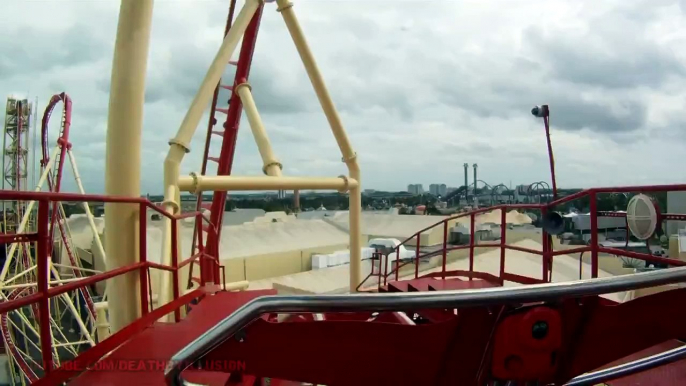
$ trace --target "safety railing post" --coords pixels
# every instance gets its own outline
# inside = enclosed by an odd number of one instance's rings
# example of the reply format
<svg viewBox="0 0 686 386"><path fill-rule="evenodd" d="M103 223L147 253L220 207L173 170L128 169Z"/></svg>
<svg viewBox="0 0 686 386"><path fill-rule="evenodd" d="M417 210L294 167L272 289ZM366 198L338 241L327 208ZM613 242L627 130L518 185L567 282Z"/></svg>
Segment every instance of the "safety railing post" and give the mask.
<svg viewBox="0 0 686 386"><path fill-rule="evenodd" d="M139 206L139 256L140 262L147 263L147 239L146 235L147 225L147 206L142 203ZM148 283L149 268L146 266L142 266L139 271L141 304L141 314L146 316L149 311Z"/></svg>
<svg viewBox="0 0 686 386"><path fill-rule="evenodd" d="M39 313L40 343L44 373L49 374L52 370L53 363L52 350L52 340L50 320L50 313L48 289L49 275L49 249L50 237L48 228L49 214L49 201L42 198L39 202L38 210L37 227L38 240L37 245L37 270L38 290L41 295L39 302Z"/></svg>
<svg viewBox="0 0 686 386"><path fill-rule="evenodd" d="M475 214L472 212L470 215L470 239L469 262L469 269L470 273L474 271L474 256L475 234ZM470 276L469 280L471 281L472 277Z"/></svg>
<svg viewBox="0 0 686 386"><path fill-rule="evenodd" d="M397 246L396 249L396 264L394 270L395 268L395 281L398 281L399 279L400 258L400 246Z"/></svg>
<svg viewBox="0 0 686 386"><path fill-rule="evenodd" d="M378 289L380 289L382 285L382 278L383 272L382 268L383 260L382 262L383 256L383 254L381 253L376 252L375 254L378 258L379 259L378 274Z"/></svg>
<svg viewBox="0 0 686 386"><path fill-rule="evenodd" d="M504 278L505 272L506 237L507 233L506 212L506 207L501 208L501 224L500 247L500 276L501 281Z"/></svg>
<svg viewBox="0 0 686 386"><path fill-rule="evenodd" d="M417 234L416 246L415 255L415 279L418 278L419 272L419 264L420 248L421 232Z"/></svg>
<svg viewBox="0 0 686 386"><path fill-rule="evenodd" d="M202 233L202 230L203 218L202 214L198 214L196 218L197 243L198 252L205 254L204 253L205 249L204 244Z"/></svg>
<svg viewBox="0 0 686 386"><path fill-rule="evenodd" d="M591 278L598 278L598 232L597 209L597 195L595 191L591 191L590 194L590 229L591 233L590 237L591 251Z"/></svg>
<svg viewBox="0 0 686 386"><path fill-rule="evenodd" d="M177 232L178 232L178 219L172 219L171 224L171 251L172 275L173 284L172 288L173 292L173 300L179 299L179 287L178 248ZM174 312L175 321L178 322L180 321L180 309L176 308Z"/></svg>
<svg viewBox="0 0 686 386"><path fill-rule="evenodd" d="M442 279L445 280L446 275L447 253L447 249L448 227L448 222L447 220L443 222L443 241L442 262Z"/></svg>
<svg viewBox="0 0 686 386"><path fill-rule="evenodd" d="M212 272L214 280L212 281L216 284L219 284L220 280L219 271L221 266L219 256L220 256L219 251L220 251L219 244L219 240L220 240L218 227L216 227L212 224L208 222L208 227L212 228L213 232L217 233L217 237L214 239L217 240L216 256L210 256L210 260L214 259L214 264L212 264L213 270Z"/></svg>
<svg viewBox="0 0 686 386"><path fill-rule="evenodd" d="M209 255L204 254L199 257L198 261L200 284L200 286L204 286L207 282L210 277L212 277L211 270L212 270L211 265L209 261ZM208 233L208 247L207 249L211 255L217 248L212 247L209 242L209 240L213 240L214 236L209 234L213 232L211 228L208 223L207 227ZM200 225L200 233L202 233L202 225Z"/></svg>
<svg viewBox="0 0 686 386"><path fill-rule="evenodd" d="M387 285L388 267L388 262L390 253L385 253L383 254L384 262L384 276L383 274L384 285Z"/></svg>
<svg viewBox="0 0 686 386"><path fill-rule="evenodd" d="M548 282L548 263L549 265L548 259L549 255L547 254L548 250L548 243L549 241L548 234L544 228L541 232L542 238L542 278L543 282ZM545 218L547 212L547 208L541 208L541 218Z"/></svg>
<svg viewBox="0 0 686 386"><path fill-rule="evenodd" d="M551 234L547 233L547 240L546 249L544 252L544 256L547 262L547 270L548 274L547 279L548 282L552 282L553 278L553 273L554 261L553 257L554 245L553 246L554 240Z"/></svg>
<svg viewBox="0 0 686 386"><path fill-rule="evenodd" d="M201 284L204 285L205 281L203 275L203 267L207 258L205 253L205 249L203 237L203 218L201 213L196 216L196 229L195 233L197 238L196 237L196 242L197 250L200 254L198 261L198 265L200 269ZM188 278L188 282L189 288L192 284L193 269L195 261L190 263ZM207 224L209 230L211 231L211 227ZM197 251L193 250L194 254Z"/></svg>

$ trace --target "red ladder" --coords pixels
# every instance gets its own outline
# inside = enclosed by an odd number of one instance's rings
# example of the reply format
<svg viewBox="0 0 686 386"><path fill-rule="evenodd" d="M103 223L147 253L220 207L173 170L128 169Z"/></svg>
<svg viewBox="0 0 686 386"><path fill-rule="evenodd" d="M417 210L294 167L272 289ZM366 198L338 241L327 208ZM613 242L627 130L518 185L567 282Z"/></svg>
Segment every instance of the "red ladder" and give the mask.
<svg viewBox="0 0 686 386"><path fill-rule="evenodd" d="M201 175L206 175L208 161L218 162L217 175L224 176L231 174L236 145L237 136L242 110L242 103L239 97L233 92L234 87L248 79L263 9L263 5L260 5L249 24L244 35L238 61L230 61L229 64L237 67L232 85L222 84L221 79L215 90L208 124L206 140L201 171ZM200 246L196 245L197 239L197 233L199 229L206 233L207 239L205 252L210 256L219 258L219 242L221 234L221 227L227 194L223 192L214 192L212 202L203 203L203 192L199 192L195 210L210 209L210 223L216 227L213 231L197 219L191 254L197 253ZM211 259L203 259L201 263L201 279L189 278L189 286L191 280L198 280L202 286L207 282L220 283L219 270L215 261ZM209 155L211 141L215 136L223 139L219 157L214 157ZM220 88L232 91L227 108L218 108ZM226 25L225 36L230 30L234 14L236 0L232 0ZM226 115L222 130L215 130L215 126L218 121L216 117L217 111Z"/></svg>

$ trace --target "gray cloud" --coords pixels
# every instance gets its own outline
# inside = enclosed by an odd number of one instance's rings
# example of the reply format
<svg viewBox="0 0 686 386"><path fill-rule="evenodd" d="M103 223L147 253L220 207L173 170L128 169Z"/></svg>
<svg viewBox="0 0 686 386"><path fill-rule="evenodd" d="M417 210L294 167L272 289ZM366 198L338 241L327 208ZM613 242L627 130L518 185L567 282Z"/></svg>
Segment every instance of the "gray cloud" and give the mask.
<svg viewBox="0 0 686 386"><path fill-rule="evenodd" d="M597 21L597 27L588 32L577 36L544 34L538 27L525 30L524 39L542 57L549 63L552 76L561 80L577 84L614 89L635 88L639 86L660 87L670 75L684 76L684 67L668 48L656 46L653 42L646 41L642 34L640 22L624 23L609 28L601 21Z"/></svg>
<svg viewBox="0 0 686 386"><path fill-rule="evenodd" d="M0 79L23 75L28 75L63 68L69 66L78 66L99 59L105 53L98 41L89 31L89 27L83 24L75 24L67 29L56 33L50 31L26 29L8 31L0 35L0 44L6 52L0 59ZM70 42L67 44L60 44L60 42Z"/></svg>

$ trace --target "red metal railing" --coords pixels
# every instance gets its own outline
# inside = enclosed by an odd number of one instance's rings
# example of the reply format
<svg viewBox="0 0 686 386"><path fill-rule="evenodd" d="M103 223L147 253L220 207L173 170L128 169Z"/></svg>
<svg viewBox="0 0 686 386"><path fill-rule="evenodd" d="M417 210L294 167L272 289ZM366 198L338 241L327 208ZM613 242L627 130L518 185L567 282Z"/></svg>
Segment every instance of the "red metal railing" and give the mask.
<svg viewBox="0 0 686 386"><path fill-rule="evenodd" d="M394 280L399 280L399 272L402 267L414 263L415 267L415 278L419 278L419 267L421 259L442 255L440 276L444 278L450 276L469 276L469 281L481 274L474 271L474 248L495 247L500 248L500 270L497 279L501 281L509 281L525 284L550 282L554 258L555 256L579 253L581 274L583 252L591 252L591 278L597 278L599 269L598 254L603 253L633 258L653 263L666 264L673 266L685 266L686 262L680 260L655 256L650 254L600 246L598 240L598 216L617 217L627 216L623 213L613 212L602 212L597 210L597 194L631 192L649 193L672 191L686 191L686 184L678 185L633 186L610 188L595 188L584 190L548 203L536 204L504 204L463 213L441 220L413 234L399 244L389 253L379 259L379 272L375 272L372 263L372 271L357 288L359 291L371 276L378 276L378 287L386 285L389 277L394 276ZM538 250L507 244L506 215L508 210L520 209L539 210L542 215L555 210L556 206L580 199L589 196L590 208L590 228L591 238L589 245L557 251L553 250L552 236L542 229L542 250ZM520 251L542 256L542 277L539 279L506 272L505 267L505 250ZM496 243L475 243L475 221L477 216L494 210L501 210L501 228L500 241ZM470 217L470 240L467 245L448 245L449 223L465 217ZM469 249L469 271L455 271L451 273L446 270L448 252L463 249ZM442 248L421 254L421 235L430 231L439 226L443 226L443 237ZM407 261L400 263L400 248L415 239L415 256ZM660 217L664 220L686 220L686 215L662 213ZM388 259L395 252L395 264L388 273ZM380 273L382 260L386 266L383 274ZM426 276L439 276L434 273Z"/></svg>
<svg viewBox="0 0 686 386"><path fill-rule="evenodd" d="M37 285L38 292L28 296L0 303L0 313L10 312L25 306L38 303L40 345L42 354L42 362L45 375L49 375L53 370L53 352L49 314L49 303L50 299L73 290L79 290L105 280L121 275L138 271L140 282L140 297L142 317L94 347L82 353L73 360L82 363L93 363L134 334L172 311L177 322L181 319L180 307L203 295L207 288L199 288L180 297L178 275L181 268L199 259L219 265L218 259L205 253L201 231L195 235L201 251L180 262L176 245L178 220L195 216L198 224L203 220L209 222L200 212L195 212L171 215L144 198L111 197L99 195L87 195L64 193L0 191L0 200L13 200L38 201L37 220L37 232L22 234L0 234L0 243L23 242L36 242ZM59 201L134 204L139 205L140 214L139 238L139 262L107 271L54 287L49 287L49 268L48 263L51 238L48 227L49 221L49 205ZM150 262L147 258L147 244L146 233L148 208L172 220L172 231L171 266ZM154 309L151 306L152 293L150 277L150 267L170 272L173 277L173 301ZM208 223L208 229L216 231L215 227Z"/></svg>

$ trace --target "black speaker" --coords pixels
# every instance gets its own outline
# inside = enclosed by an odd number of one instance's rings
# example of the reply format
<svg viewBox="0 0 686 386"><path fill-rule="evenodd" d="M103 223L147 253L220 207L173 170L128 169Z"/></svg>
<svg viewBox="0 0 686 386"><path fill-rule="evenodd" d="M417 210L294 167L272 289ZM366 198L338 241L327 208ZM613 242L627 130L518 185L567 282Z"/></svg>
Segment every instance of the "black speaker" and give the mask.
<svg viewBox="0 0 686 386"><path fill-rule="evenodd" d="M556 212L549 212L542 218L542 228L548 233L552 235L558 235L564 232L564 219L560 213Z"/></svg>
<svg viewBox="0 0 686 386"><path fill-rule="evenodd" d="M532 115L539 118L548 117L549 115L549 110L548 105L543 105L541 106L535 106L531 111Z"/></svg>

